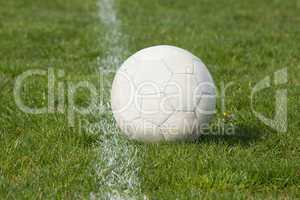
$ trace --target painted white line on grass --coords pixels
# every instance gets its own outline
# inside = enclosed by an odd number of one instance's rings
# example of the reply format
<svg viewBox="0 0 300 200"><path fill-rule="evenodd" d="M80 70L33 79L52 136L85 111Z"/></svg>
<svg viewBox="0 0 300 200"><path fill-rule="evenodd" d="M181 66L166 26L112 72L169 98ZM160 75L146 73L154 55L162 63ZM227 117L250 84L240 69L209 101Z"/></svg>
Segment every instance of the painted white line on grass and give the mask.
<svg viewBox="0 0 300 200"><path fill-rule="evenodd" d="M91 199L134 199L142 197L138 177L139 168L137 165L137 149L127 140L117 134L118 130L112 119L112 113L108 102L97 107L93 110L94 116L99 116L100 120L99 122L88 125L88 131L91 133L99 133L100 138L99 144L100 148L96 150L99 155L99 159L96 165L97 174L99 182L99 193L91 193ZM104 41L101 41L101 45L105 48L106 54L104 58L99 58L100 72L100 77L108 71L115 71L121 64L128 51L126 47L127 46L126 39L120 29L120 23L121 23L117 17L116 11L114 8L114 0L99 0L99 16L105 28L106 33L105 36ZM102 79L101 84L106 84ZM103 115L108 117L100 117Z"/></svg>
<svg viewBox="0 0 300 200"><path fill-rule="evenodd" d="M114 0L99 0L99 6L100 8L99 15L102 22L105 26L107 32L105 38L104 42L106 46L106 57L100 61L100 66L104 69L111 71L112 70L116 70L121 64L124 58L128 51L127 48L127 44L125 36L123 35L121 30L120 29L121 21L117 18L116 11L114 8Z"/></svg>

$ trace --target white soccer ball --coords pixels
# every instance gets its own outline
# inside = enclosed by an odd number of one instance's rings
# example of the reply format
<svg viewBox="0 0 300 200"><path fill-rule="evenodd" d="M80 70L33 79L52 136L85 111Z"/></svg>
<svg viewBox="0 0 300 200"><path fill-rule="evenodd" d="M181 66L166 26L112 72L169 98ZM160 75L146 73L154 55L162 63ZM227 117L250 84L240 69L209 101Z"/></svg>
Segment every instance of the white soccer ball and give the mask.
<svg viewBox="0 0 300 200"><path fill-rule="evenodd" d="M111 105L114 116L118 125L125 134L133 139L150 142L161 141L170 141L196 138L204 127L206 128L212 117L215 112L216 92L213 80L208 70L201 60L186 50L177 47L162 45L164 46L156 46L144 49L134 54L125 61L116 74L113 83L111 95Z"/></svg>

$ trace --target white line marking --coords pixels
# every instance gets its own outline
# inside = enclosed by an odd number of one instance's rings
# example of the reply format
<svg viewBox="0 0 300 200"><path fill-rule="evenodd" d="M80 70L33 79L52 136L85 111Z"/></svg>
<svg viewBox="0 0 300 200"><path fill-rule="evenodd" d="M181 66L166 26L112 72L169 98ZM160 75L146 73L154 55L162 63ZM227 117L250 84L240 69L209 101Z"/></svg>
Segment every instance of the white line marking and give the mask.
<svg viewBox="0 0 300 200"><path fill-rule="evenodd" d="M136 163L137 161L137 149L127 140L117 134L118 130L112 120L112 112L108 103L103 106L97 106L92 112L98 117L101 113L110 116L104 119L102 117L100 122L89 124L87 128L90 133L100 133L100 148L96 150L99 155L99 161L96 165L96 167L100 188L99 187L100 192L96 194L92 192L90 195L91 199L135 199L139 197L142 197L138 177L139 169ZM104 41L101 41L107 49L106 48L107 53L104 59L99 60L100 69L100 73L105 73L105 70L114 71L121 65L122 61L127 53L126 40L120 30L120 22L114 8L114 0L99 0L99 16L107 32Z"/></svg>
<svg viewBox="0 0 300 200"><path fill-rule="evenodd" d="M113 70L115 71L121 64L123 59L127 55L128 51L126 47L127 45L126 40L120 29L121 22L120 21L117 17L116 12L114 8L114 0L99 0L99 8L100 6L99 16L106 29L107 32L104 42L107 49L107 54L105 58L101 61L100 62L100 66L105 69L110 71Z"/></svg>

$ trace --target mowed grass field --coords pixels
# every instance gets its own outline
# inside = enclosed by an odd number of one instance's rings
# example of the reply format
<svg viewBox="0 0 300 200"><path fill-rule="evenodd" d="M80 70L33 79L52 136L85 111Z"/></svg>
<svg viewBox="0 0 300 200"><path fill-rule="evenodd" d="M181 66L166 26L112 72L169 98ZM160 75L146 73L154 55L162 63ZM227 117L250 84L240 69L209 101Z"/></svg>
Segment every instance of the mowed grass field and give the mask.
<svg viewBox="0 0 300 200"><path fill-rule="evenodd" d="M212 125L225 121L225 126L231 125L235 126L235 134L227 135L217 131L213 134L203 135L197 142L177 143L146 144L126 140L115 127L115 123L109 110L109 94L114 72L107 73L104 78L104 90L99 89L102 102L98 106L108 105L106 112L84 116L77 115L76 127L69 127L67 112L33 115L22 112L16 105L13 94L15 80L22 73L29 69L45 69L64 70L65 76L58 80L67 84L83 81L88 81L100 89L98 70L102 60L110 54L111 47L107 40L108 28L99 18L101 3L95 0L32 1L0 0L0 199L88 199L95 196L103 200L106 192L131 194L131 198L164 199L295 199L300 198L300 103L300 59L299 55L300 43L300 2L295 0L287 1L251 1L162 0L114 0L114 8L120 23L119 29L125 42L111 44L125 46L126 50L122 59L145 47L161 44L175 45L187 49L202 59L209 69L219 89L223 83L234 82L226 94L226 112L235 117L230 120L226 120L221 109L221 98L218 99L218 112ZM124 185L107 185L106 179L115 169L104 169L105 173L99 173L99 168L108 166L102 164L105 147L101 148L105 142L102 137L105 133L120 139L120 144L137 150L136 161L133 167L138 168L136 188L128 188ZM286 133L279 133L268 127L255 117L251 109L251 90L256 83L268 76L273 80L274 72L286 67L288 72L288 82L281 86L274 86L256 95L254 103L256 110L271 118L274 116L275 98L276 89L288 88L288 128ZM39 107L47 105L47 77L40 76L29 79L23 87L21 96L28 105ZM80 129L78 121L103 124L110 128L104 128L93 133ZM76 96L76 103L85 105L89 96L83 91ZM126 177L120 169L116 177Z"/></svg>

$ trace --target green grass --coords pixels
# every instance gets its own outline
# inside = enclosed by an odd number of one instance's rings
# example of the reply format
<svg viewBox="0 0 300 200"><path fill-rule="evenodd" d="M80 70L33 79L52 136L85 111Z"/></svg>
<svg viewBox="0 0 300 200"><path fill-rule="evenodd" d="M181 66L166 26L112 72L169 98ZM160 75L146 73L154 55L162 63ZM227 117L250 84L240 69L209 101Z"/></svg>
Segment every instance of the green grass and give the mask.
<svg viewBox="0 0 300 200"><path fill-rule="evenodd" d="M159 44L169 44L178 46L189 50L201 58L211 71L218 88L224 83L234 82L233 86L228 89L226 103L226 112L234 114L235 118L231 123L236 127L236 135L204 135L198 141L191 143L182 143L144 144L128 141L123 143L139 150L137 165L140 169L138 176L142 192L150 199L243 199L247 198L270 199L293 199L300 198L300 139L299 132L300 60L299 55L300 43L300 1L263 1L255 0L250 2L233 0L226 1L170 0L161 1L157 0L115 0L118 17L121 21L121 29L127 40L129 54L142 48ZM94 165L102 160L97 152L102 143L99 136L68 127L66 113L35 115L25 114L16 107L13 97L14 80L20 74L29 69L64 69L66 76L59 81L72 82L87 80L97 84L97 71L100 59L104 57L108 48L103 41L106 33L105 26L99 22L97 0L32 1L0 0L0 179L0 199L17 199L88 199L91 192L98 194L105 189L105 174L98 175ZM267 127L254 116L250 107L250 97L251 89L259 80L284 67L288 68L288 82L284 87L288 87L288 133L279 133ZM42 106L47 104L45 97L47 82L46 77L40 77L27 82L23 97L28 104ZM259 111L272 117L274 104L274 87L271 91L256 96L255 102ZM120 132L115 129L111 113L107 112L98 117L90 116L80 118L93 122L98 121L110 123L105 131ZM104 103L109 102L109 89L114 75L110 74L105 77ZM223 120L219 99L218 113L213 124ZM79 94L78 101L84 103L86 98L85 94ZM115 189L127 190L120 186Z"/></svg>
<svg viewBox="0 0 300 200"><path fill-rule="evenodd" d="M94 167L96 156L91 146L96 142L95 137L80 133L77 128L68 128L66 114L52 114L32 115L24 113L16 107L13 97L13 91L14 81L17 76L29 69L46 69L51 68L64 70L66 75L61 81L93 80L93 72L97 71L97 57L101 55L102 51L95 40L102 34L96 27L100 28L95 1L42 1L0 1L0 58L0 76L1 80L0 115L0 198L15 199L39 199L52 198L69 199L89 197L90 192L98 190ZM46 77L38 77L26 82L23 95L24 100L30 105L42 106L47 104L45 97L47 82Z"/></svg>
<svg viewBox="0 0 300 200"><path fill-rule="evenodd" d="M143 191L152 199L166 199L214 198L242 199L252 197L263 198L299 198L300 192L299 184L300 156L299 144L300 140L299 131L299 88L300 66L299 51L300 31L297 25L300 21L299 13L300 9L299 1L250 1L199 1L195 0L181 1L143 1L119 1L119 16L123 21L123 30L129 35L135 34L130 39L130 47L132 52L145 47L160 44L172 44L190 50L205 62L213 75L218 88L222 87L220 82L228 83L233 80L234 85L228 89L226 101L226 112L236 115L233 123L236 127L236 135L214 135L201 137L198 142L190 144L179 144L147 145L143 147L142 184ZM288 133L278 133L268 128L255 118L250 107L250 99L251 89L259 80L284 67L288 67L289 81L287 86L289 94ZM264 113L268 116L272 116L274 105L273 92L258 95L255 100L259 111ZM222 121L222 114L220 108L216 121Z"/></svg>

